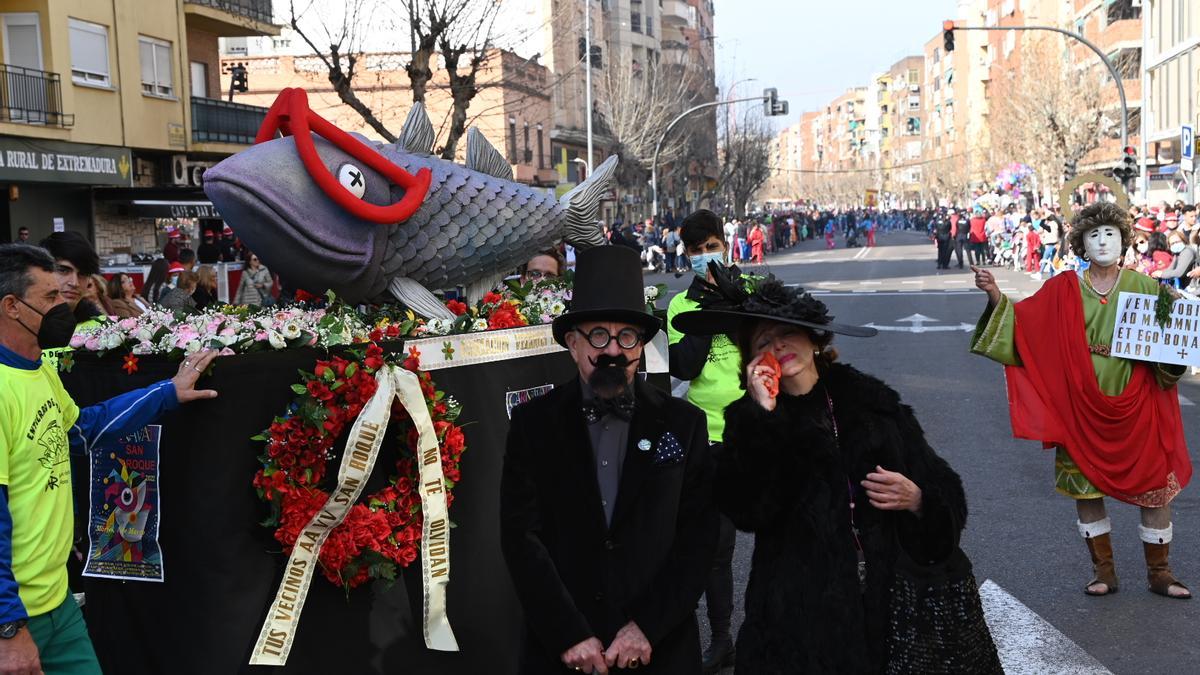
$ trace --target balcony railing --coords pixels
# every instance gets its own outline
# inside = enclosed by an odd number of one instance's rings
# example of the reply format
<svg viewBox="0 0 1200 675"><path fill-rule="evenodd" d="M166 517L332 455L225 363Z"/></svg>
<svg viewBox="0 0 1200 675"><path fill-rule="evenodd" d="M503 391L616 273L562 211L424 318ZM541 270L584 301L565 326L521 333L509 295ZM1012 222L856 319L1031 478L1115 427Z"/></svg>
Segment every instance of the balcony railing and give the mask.
<svg viewBox="0 0 1200 675"><path fill-rule="evenodd" d="M246 144L252 144L268 110L267 108L198 97L191 98L192 134L193 142L200 143L212 142Z"/></svg>
<svg viewBox="0 0 1200 675"><path fill-rule="evenodd" d="M65 127L74 126L74 115L62 113L61 84L59 74L0 63L0 122L15 122Z"/></svg>
<svg viewBox="0 0 1200 675"><path fill-rule="evenodd" d="M272 0L184 0L188 3L210 7L270 25L273 21Z"/></svg>

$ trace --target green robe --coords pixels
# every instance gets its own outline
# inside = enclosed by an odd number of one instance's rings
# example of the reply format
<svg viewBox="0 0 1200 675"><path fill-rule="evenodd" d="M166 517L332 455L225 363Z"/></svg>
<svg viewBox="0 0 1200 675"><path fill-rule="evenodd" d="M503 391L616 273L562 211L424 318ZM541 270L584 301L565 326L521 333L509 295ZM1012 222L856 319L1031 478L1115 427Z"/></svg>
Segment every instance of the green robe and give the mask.
<svg viewBox="0 0 1200 675"><path fill-rule="evenodd" d="M1080 278L1080 289L1088 344L1093 347L1110 348L1118 315L1119 293L1124 292L1158 295L1159 281L1133 270L1123 269L1108 296L1110 302L1102 304L1099 295ZM971 351L1008 366L1022 366L1014 338L1015 314L1012 301L1003 294L1000 301L994 308L989 305L979 320L972 340ZM1121 395L1129 381L1135 362L1127 359L1092 352L1091 358L1100 391L1109 396ZM1104 496L1081 472L1063 448L1057 447L1056 452L1056 490L1065 495L1079 499L1096 498ZM1154 364L1157 381L1164 388L1174 385L1186 371L1185 367L1166 364Z"/></svg>

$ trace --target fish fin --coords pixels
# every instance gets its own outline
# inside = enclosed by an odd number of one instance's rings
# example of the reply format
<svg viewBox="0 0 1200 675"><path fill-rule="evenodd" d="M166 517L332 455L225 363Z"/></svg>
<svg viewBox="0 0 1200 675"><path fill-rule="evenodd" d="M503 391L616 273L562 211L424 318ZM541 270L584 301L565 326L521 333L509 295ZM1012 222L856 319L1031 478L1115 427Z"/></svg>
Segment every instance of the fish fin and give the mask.
<svg viewBox="0 0 1200 675"><path fill-rule="evenodd" d="M391 279L388 288L390 294L414 312L426 318L440 318L453 320L455 316L434 294L415 281L407 278L398 276Z"/></svg>
<svg viewBox="0 0 1200 675"><path fill-rule="evenodd" d="M487 293L493 291L503 280L507 275L503 273L484 273L482 276L474 280L465 286L464 290L467 298L472 300L483 297Z"/></svg>
<svg viewBox="0 0 1200 675"><path fill-rule="evenodd" d="M618 162L617 155L612 155L602 163L580 184L562 196L560 202L566 210L566 219L565 240L574 247L581 250L602 245L607 243L596 217L602 197L609 192Z"/></svg>
<svg viewBox="0 0 1200 675"><path fill-rule="evenodd" d="M467 168L495 177L511 181L513 177L512 166L477 128L473 127L468 130L467 138L466 163Z"/></svg>
<svg viewBox="0 0 1200 675"><path fill-rule="evenodd" d="M433 127L422 102L415 102L409 112L403 126L400 141L401 145L410 153L424 155L430 155L435 139L435 135Z"/></svg>

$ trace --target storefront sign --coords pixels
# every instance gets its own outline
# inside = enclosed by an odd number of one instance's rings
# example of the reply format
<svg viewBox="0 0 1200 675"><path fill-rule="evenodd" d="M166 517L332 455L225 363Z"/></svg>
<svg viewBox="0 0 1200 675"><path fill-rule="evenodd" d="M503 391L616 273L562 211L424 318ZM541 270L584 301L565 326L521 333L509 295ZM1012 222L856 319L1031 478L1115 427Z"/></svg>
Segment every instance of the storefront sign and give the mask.
<svg viewBox="0 0 1200 675"><path fill-rule="evenodd" d="M201 219L220 219L221 216L215 206L207 201L192 201L148 200L138 199L129 201L129 215L146 218Z"/></svg>
<svg viewBox="0 0 1200 675"><path fill-rule="evenodd" d="M131 153L128 148L9 137L0 137L0 182L40 182L103 185L132 186L132 168Z"/></svg>
<svg viewBox="0 0 1200 675"><path fill-rule="evenodd" d="M175 123L168 123L167 127L168 133L168 144L172 147L186 148L186 133L183 125Z"/></svg>
<svg viewBox="0 0 1200 675"><path fill-rule="evenodd" d="M1156 319L1156 295L1121 292L1118 299L1119 315L1114 329L1111 356L1143 361L1200 367L1200 301L1176 300L1172 307L1170 318L1165 324L1160 326Z"/></svg>

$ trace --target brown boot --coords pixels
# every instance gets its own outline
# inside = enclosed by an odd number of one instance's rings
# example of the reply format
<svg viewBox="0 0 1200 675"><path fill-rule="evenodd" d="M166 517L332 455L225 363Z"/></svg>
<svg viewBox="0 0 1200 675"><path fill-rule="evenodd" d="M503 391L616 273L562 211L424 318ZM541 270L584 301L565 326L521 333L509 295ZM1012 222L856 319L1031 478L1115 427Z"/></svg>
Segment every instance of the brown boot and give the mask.
<svg viewBox="0 0 1200 675"><path fill-rule="evenodd" d="M1150 591L1157 594L1175 599L1191 599L1190 590L1174 576L1169 567L1169 543L1157 544L1143 542L1144 553L1147 566L1148 586ZM1189 592L1185 595L1170 595L1169 590L1174 585Z"/></svg>
<svg viewBox="0 0 1200 675"><path fill-rule="evenodd" d="M1116 573L1110 533L1106 533L1084 539L1091 555L1095 578L1085 586L1084 592L1089 595L1100 596L1111 594L1118 592L1118 581ZM1106 584L1107 589L1103 591L1094 591L1091 587L1100 583Z"/></svg>

